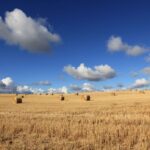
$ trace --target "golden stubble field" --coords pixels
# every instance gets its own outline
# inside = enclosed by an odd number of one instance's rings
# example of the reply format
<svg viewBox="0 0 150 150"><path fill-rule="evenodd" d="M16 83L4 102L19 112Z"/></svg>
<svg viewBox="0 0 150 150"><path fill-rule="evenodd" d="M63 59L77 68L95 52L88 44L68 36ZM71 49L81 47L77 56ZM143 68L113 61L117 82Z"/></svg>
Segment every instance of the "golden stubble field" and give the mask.
<svg viewBox="0 0 150 150"><path fill-rule="evenodd" d="M122 91L116 92L116 96L115 96L108 92L99 92L89 93L91 96L91 101L85 101L82 93L78 96L74 94L65 94L65 101L59 101L59 95L26 95L22 104L15 104L14 99L15 95L8 95L0 94L0 150L131 150L150 150L150 91L145 91L145 94L137 91Z"/></svg>

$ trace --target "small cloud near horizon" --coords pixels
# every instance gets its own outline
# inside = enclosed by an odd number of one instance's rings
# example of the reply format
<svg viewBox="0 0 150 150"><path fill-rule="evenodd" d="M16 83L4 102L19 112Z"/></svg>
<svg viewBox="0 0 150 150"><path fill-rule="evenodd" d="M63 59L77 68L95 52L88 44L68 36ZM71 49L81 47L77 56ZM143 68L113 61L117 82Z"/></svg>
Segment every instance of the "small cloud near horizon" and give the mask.
<svg viewBox="0 0 150 150"><path fill-rule="evenodd" d="M119 36L111 36L108 41L107 43L107 47L110 52L124 52L128 55L133 56L138 56L144 54L144 53L149 51L149 48L147 48L137 45L130 45L124 42L123 41L121 37Z"/></svg>

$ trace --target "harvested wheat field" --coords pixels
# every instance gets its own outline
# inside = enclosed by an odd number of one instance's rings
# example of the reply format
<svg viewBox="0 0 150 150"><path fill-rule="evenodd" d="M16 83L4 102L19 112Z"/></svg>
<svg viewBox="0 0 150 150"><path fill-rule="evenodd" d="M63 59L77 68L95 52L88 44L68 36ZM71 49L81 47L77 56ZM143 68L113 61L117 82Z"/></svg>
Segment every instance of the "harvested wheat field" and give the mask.
<svg viewBox="0 0 150 150"><path fill-rule="evenodd" d="M91 101L85 101L83 93L78 95L72 94L64 94L64 101L60 101L60 95L56 94L52 95L25 95L21 104L14 103L14 99L15 95L8 95L0 94L0 150L47 150L51 149L56 150L131 150L150 150L150 91L146 91L143 93L136 91L119 91L113 96L111 92L100 92L88 93L91 97Z"/></svg>

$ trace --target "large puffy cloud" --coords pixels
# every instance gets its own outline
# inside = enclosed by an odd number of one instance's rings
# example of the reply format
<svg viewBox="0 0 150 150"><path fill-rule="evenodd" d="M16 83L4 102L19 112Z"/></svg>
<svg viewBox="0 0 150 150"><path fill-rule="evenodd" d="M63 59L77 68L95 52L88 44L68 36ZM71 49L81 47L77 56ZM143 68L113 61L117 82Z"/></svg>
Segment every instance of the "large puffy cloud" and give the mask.
<svg viewBox="0 0 150 150"><path fill-rule="evenodd" d="M132 86L132 88L141 88L148 87L150 84L150 82L144 78L139 79L135 80L135 81Z"/></svg>
<svg viewBox="0 0 150 150"><path fill-rule="evenodd" d="M109 51L114 52L123 51L128 55L133 56L137 56L142 54L146 52L148 49L147 49L143 47L138 45L134 45L132 46L122 41L122 38L118 36L111 36L108 41L107 46Z"/></svg>
<svg viewBox="0 0 150 150"><path fill-rule="evenodd" d="M116 74L115 70L108 65L105 65L95 66L94 69L92 69L88 67L87 68L84 64L80 64L80 66L76 68L70 65L64 67L64 71L75 78L83 80L95 81L99 81L106 80L112 78L113 78L117 75Z"/></svg>
<svg viewBox="0 0 150 150"><path fill-rule="evenodd" d="M39 21L27 16L22 10L18 9L14 9L13 11L7 12L6 13L4 20L0 16L0 39L2 39L6 41L8 43L14 45L18 45L22 48L29 51L30 52L46 52L50 50L51 46L52 43L56 43L60 41L60 39L59 35L55 33L51 33L46 26Z"/></svg>

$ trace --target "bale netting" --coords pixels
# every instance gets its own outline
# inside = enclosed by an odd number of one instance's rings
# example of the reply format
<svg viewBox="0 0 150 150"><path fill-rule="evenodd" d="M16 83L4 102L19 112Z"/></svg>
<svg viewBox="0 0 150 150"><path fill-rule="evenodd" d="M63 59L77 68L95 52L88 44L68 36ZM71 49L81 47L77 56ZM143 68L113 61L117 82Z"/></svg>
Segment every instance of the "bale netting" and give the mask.
<svg viewBox="0 0 150 150"><path fill-rule="evenodd" d="M62 101L66 100L65 99L65 98L62 94L60 97L61 102Z"/></svg>
<svg viewBox="0 0 150 150"><path fill-rule="evenodd" d="M90 101L91 100L91 96L89 95L85 95L84 98L86 101Z"/></svg>
<svg viewBox="0 0 150 150"><path fill-rule="evenodd" d="M22 98L20 97L16 97L15 100L16 103L18 104L22 103Z"/></svg>

